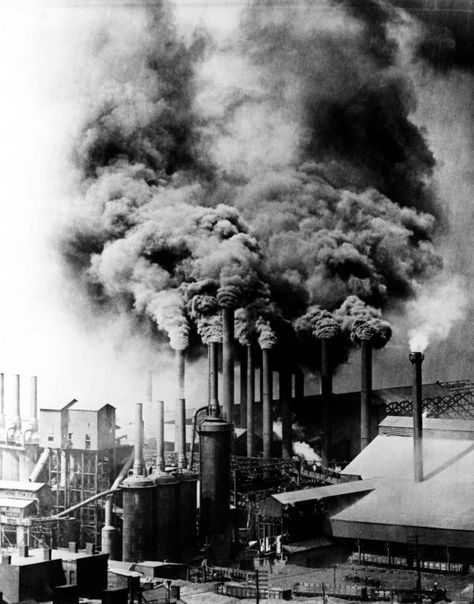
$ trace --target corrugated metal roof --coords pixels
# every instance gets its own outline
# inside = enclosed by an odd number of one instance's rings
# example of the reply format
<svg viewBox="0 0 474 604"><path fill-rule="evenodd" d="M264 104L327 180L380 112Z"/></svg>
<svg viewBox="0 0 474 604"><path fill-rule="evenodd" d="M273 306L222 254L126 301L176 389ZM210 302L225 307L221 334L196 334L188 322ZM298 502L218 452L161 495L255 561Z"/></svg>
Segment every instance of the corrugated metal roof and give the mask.
<svg viewBox="0 0 474 604"><path fill-rule="evenodd" d="M316 487L301 490L278 493L270 496L283 505L291 505L307 501L317 500L373 490L377 484L378 480L361 480L326 486Z"/></svg>
<svg viewBox="0 0 474 604"><path fill-rule="evenodd" d="M332 517L331 520L343 522L391 525L467 531L474 531L474 483L451 483L448 487L433 480L417 483L410 481L399 481L387 480L378 485L377 489Z"/></svg>

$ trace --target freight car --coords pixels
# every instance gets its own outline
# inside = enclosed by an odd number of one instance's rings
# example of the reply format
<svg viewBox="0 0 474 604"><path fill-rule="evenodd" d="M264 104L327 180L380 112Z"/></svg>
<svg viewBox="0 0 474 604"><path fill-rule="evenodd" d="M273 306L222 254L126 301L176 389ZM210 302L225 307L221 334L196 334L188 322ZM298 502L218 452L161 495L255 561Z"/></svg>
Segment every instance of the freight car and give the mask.
<svg viewBox="0 0 474 604"><path fill-rule="evenodd" d="M257 589L255 585L231 582L227 582L225 583L219 583L215 585L215 593L221 594L240 599L256 599L257 595ZM274 599L291 600L292 596L292 589L284 589L276 587L272 588L265 587L263 588L259 588L258 593L261 599L270 598Z"/></svg>

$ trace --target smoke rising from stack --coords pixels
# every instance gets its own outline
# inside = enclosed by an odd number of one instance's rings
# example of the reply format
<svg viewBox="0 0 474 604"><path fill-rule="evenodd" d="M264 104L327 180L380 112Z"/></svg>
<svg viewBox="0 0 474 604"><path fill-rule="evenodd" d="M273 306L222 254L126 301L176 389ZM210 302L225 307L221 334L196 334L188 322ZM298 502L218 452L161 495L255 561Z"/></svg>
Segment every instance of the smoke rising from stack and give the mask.
<svg viewBox="0 0 474 604"><path fill-rule="evenodd" d="M436 223L437 207L429 182L435 162L420 130L408 119L415 106L414 90L398 65L398 48L380 18L376 36L366 42L367 28L373 28L370 13L361 15L328 5L316 13L309 7L267 3L250 6L224 45L201 31L186 41L179 37L170 11L164 3L155 8L140 41L119 57L135 69L115 65L107 39L97 48L98 58L105 57L114 65L83 125L75 147L76 162L82 176L83 202L72 212L61 240L63 255L74 275L84 284L96 306L133 314L150 327L150 334L166 335L174 349L186 349L192 334L186 302L188 287L205 282L221 306L244 307L257 301L266 286L275 311L285 320L294 320L315 303L332 310L352 294L380 307L412 295L417 281L436 272L441 262L432 244ZM229 74L229 65L238 66L237 80L223 78L223 68Z"/></svg>

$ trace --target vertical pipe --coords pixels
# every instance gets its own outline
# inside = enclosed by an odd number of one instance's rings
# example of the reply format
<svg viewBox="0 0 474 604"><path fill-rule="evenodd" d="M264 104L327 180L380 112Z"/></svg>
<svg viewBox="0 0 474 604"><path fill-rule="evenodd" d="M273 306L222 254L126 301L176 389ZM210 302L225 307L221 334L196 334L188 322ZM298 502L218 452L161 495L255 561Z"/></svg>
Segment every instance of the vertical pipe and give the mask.
<svg viewBox="0 0 474 604"><path fill-rule="evenodd" d="M360 434L360 447L362 451L370 442L370 405L372 390L372 346L369 340L362 340L361 345L361 406L360 411L361 415L360 419L361 423Z"/></svg>
<svg viewBox="0 0 474 604"><path fill-rule="evenodd" d="M255 399L255 382L254 363L252 346L248 344L247 349L247 416L246 420L247 430L247 457L253 457L255 454L255 440L254 436L255 430L254 409Z"/></svg>
<svg viewBox="0 0 474 604"><path fill-rule="evenodd" d="M185 399L185 354L184 350L176 350L175 353L176 370L177 380L177 399Z"/></svg>
<svg viewBox="0 0 474 604"><path fill-rule="evenodd" d="M156 441L157 443L157 448L156 467L158 471L165 472L165 459L164 436L164 402L160 399L157 403L158 428Z"/></svg>
<svg viewBox="0 0 474 604"><path fill-rule="evenodd" d="M322 407L322 416L321 421L323 434L322 439L321 456L323 465L327 466L329 461L331 440L331 436L330 432L331 426L331 413L332 391L332 371L330 355L331 338L323 338L321 341L321 385Z"/></svg>
<svg viewBox="0 0 474 604"><path fill-rule="evenodd" d="M15 377L15 397L14 401L15 405L14 416L14 421L15 429L18 430L21 428L21 379L19 373Z"/></svg>
<svg viewBox="0 0 474 604"><path fill-rule="evenodd" d="M176 449L178 457L178 467L182 469L186 468L187 463L186 456L186 449L185 398L185 354L184 350L175 350L175 357L177 377L177 394L175 424Z"/></svg>
<svg viewBox="0 0 474 604"><path fill-rule="evenodd" d="M247 370L247 363L248 363L246 347L241 347L239 358L240 372L240 428L246 428L247 422L247 406L248 402L247 397L247 381L248 377Z"/></svg>
<svg viewBox="0 0 474 604"><path fill-rule="evenodd" d="M422 364L425 356L420 352L414 352L410 354L409 358L413 366L413 383L412 387L413 409L413 426L414 448L414 476L415 482L419 482L423 481L423 451L422 428Z"/></svg>
<svg viewBox="0 0 474 604"><path fill-rule="evenodd" d="M133 473L138 476L143 476L144 474L143 434L143 407L142 403L137 403L136 408L135 428L134 451L135 455L133 469Z"/></svg>
<svg viewBox="0 0 474 604"><path fill-rule="evenodd" d="M219 342L209 342L209 368L210 372L209 381L209 415L212 417L218 417L219 413L218 392L218 360Z"/></svg>
<svg viewBox="0 0 474 604"><path fill-rule="evenodd" d="M291 458L293 454L292 447L292 428L291 405L291 399L292 373L286 368L282 368L279 373L279 392L280 404L282 423L282 458Z"/></svg>
<svg viewBox="0 0 474 604"><path fill-rule="evenodd" d="M234 391L234 309L229 307L222 307L223 337L223 416L226 421L233 423Z"/></svg>
<svg viewBox="0 0 474 604"><path fill-rule="evenodd" d="M262 349L262 366L263 388L263 407L262 411L263 415L263 458L271 458L272 426L272 415L273 377L271 368L270 353L270 349Z"/></svg>
<svg viewBox="0 0 474 604"><path fill-rule="evenodd" d="M31 418L30 422L33 429L38 430L38 381L37 376L31 376L31 391L30 408Z"/></svg>
<svg viewBox="0 0 474 604"><path fill-rule="evenodd" d="M298 367L294 372L295 380L295 392L294 397L298 406L303 404L304 398L304 374L301 368Z"/></svg>
<svg viewBox="0 0 474 604"><path fill-rule="evenodd" d="M187 465L186 446L186 428L185 405L185 398L179 398L177 402L176 417L176 422L178 427L177 434L178 439L177 441L178 463L178 468L182 469L186 469Z"/></svg>

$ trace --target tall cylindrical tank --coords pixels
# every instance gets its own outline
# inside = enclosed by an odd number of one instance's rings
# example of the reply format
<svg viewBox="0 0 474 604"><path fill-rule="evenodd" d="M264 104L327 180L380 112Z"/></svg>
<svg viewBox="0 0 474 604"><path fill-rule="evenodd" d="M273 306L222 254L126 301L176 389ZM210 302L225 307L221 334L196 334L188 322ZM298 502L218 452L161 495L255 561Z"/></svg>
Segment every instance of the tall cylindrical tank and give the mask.
<svg viewBox="0 0 474 604"><path fill-rule="evenodd" d="M201 471L200 492L200 534L202 539L207 539L210 546L209 557L212 561L222 562L228 559L230 555L230 460L231 449L232 424L220 418L208 417L201 425L199 429L200 445L200 467Z"/></svg>
<svg viewBox="0 0 474 604"><path fill-rule="evenodd" d="M188 512L177 505L177 491L179 486L178 479L173 475L158 471L152 477L156 485L153 491L153 559L158 560L175 560L178 552L176 535L178 522Z"/></svg>
<svg viewBox="0 0 474 604"><path fill-rule="evenodd" d="M178 473L177 477L179 481L177 487L176 493L177 497L176 506L177 517L176 522L176 542L178 559L183 562L191 560L196 553L197 533L197 473L187 470Z"/></svg>
<svg viewBox="0 0 474 604"><path fill-rule="evenodd" d="M122 540L122 561L133 562L154 559L154 526L155 482L147 477L138 475L132 475L125 480L122 485L123 493L123 517Z"/></svg>

